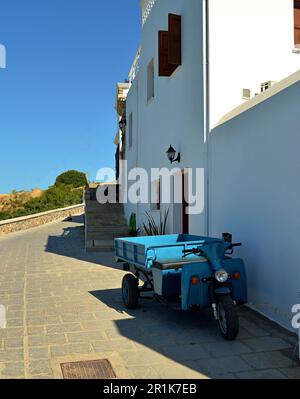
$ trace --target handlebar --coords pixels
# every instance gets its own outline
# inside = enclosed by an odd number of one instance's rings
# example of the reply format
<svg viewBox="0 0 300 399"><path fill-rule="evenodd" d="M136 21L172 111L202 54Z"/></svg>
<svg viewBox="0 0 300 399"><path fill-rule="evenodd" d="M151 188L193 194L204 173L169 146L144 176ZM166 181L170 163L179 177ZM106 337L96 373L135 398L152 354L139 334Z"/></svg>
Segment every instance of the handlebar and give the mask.
<svg viewBox="0 0 300 399"><path fill-rule="evenodd" d="M196 255L200 255L204 253L201 249L196 248L192 248L194 249L184 250L182 252L185 258L186 257L189 255L193 255L192 254Z"/></svg>
<svg viewBox="0 0 300 399"><path fill-rule="evenodd" d="M205 251L199 248L191 248L193 249L184 250L182 251L183 255L183 257L187 257L189 255L197 255L202 256L200 255L205 255ZM226 251L232 251L233 254L233 249L236 247L241 247L242 245L242 243L236 243L234 244L230 244Z"/></svg>
<svg viewBox="0 0 300 399"><path fill-rule="evenodd" d="M237 243L235 244L231 244L229 248L230 249L232 249L236 247L241 247L242 245L242 243Z"/></svg>
<svg viewBox="0 0 300 399"><path fill-rule="evenodd" d="M234 248L237 247L241 247L242 245L242 243L238 243L234 244L231 244L227 249L225 252L227 255L232 255L234 252Z"/></svg>

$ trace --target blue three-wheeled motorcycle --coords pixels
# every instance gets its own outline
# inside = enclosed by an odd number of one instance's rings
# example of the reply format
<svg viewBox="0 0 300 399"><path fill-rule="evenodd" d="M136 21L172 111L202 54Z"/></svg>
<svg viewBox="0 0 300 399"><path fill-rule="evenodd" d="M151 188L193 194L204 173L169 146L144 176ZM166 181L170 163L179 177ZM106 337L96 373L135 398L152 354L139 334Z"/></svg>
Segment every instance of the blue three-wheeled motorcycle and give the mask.
<svg viewBox="0 0 300 399"><path fill-rule="evenodd" d="M247 288L245 267L243 260L232 258L234 248L242 244L233 244L231 234L225 233L222 239L195 236L182 234L178 235L129 238L115 239L115 252L116 260L123 263L124 270L133 272L124 276L122 287L122 292L124 304L129 310L138 307L138 300L147 292L152 292L155 298L164 301L177 300L183 310L212 308L214 316L218 322L222 336L228 340L233 340L237 337L239 330L239 321L237 311L237 305L247 303ZM141 286L140 280L144 282Z"/></svg>

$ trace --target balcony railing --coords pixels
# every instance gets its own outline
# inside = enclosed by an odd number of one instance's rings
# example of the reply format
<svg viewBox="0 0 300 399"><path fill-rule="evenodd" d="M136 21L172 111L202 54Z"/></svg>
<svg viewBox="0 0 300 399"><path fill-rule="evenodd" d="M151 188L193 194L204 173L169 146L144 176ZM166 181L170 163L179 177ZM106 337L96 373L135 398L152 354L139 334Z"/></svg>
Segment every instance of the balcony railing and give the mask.
<svg viewBox="0 0 300 399"><path fill-rule="evenodd" d="M142 0L141 4L142 8L142 25L144 26L150 14L153 7L157 0Z"/></svg>
<svg viewBox="0 0 300 399"><path fill-rule="evenodd" d="M140 68L140 61L141 51L141 47L139 47L139 48L133 63L129 74L129 83L131 84L134 80L138 73Z"/></svg>

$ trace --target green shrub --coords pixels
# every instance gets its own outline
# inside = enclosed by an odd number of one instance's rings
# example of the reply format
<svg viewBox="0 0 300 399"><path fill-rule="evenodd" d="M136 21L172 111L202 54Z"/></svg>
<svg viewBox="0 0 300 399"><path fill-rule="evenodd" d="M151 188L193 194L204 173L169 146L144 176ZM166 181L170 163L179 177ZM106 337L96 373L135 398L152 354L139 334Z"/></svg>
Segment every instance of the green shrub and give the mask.
<svg viewBox="0 0 300 399"><path fill-rule="evenodd" d="M130 235L133 237L137 237L140 231L140 229L137 229L137 225L136 214L134 213L132 213L130 217L129 226L130 231Z"/></svg>
<svg viewBox="0 0 300 399"><path fill-rule="evenodd" d="M0 220L6 220L11 218L11 215L7 212L2 212L4 211L0 212Z"/></svg>
<svg viewBox="0 0 300 399"><path fill-rule="evenodd" d="M73 170L72 170L65 172L57 177L55 182L55 186L68 185L73 186L71 187L77 188L86 186L88 182L87 181L86 175L84 173Z"/></svg>
<svg viewBox="0 0 300 399"><path fill-rule="evenodd" d="M71 186L62 185L58 187L55 186L51 187L43 193L41 197L31 199L21 206L23 207L17 208L12 207L10 211L0 212L0 220L5 220L34 214L80 204L82 203L83 195L83 189L75 189Z"/></svg>
<svg viewBox="0 0 300 399"><path fill-rule="evenodd" d="M55 185L44 191L40 197L36 198L32 198L24 202L21 197L19 198L17 194L10 200L10 209L5 211L0 211L0 220L5 220L34 214L71 206L81 204L83 200L83 188L87 183L85 174L77 171L69 171L57 177Z"/></svg>
<svg viewBox="0 0 300 399"><path fill-rule="evenodd" d="M46 211L70 206L75 205L82 203L83 193L83 189L75 189L71 186L63 185L57 186L53 186L44 192L40 198L31 199L24 205L24 209L29 213L27 214L34 213L44 212Z"/></svg>

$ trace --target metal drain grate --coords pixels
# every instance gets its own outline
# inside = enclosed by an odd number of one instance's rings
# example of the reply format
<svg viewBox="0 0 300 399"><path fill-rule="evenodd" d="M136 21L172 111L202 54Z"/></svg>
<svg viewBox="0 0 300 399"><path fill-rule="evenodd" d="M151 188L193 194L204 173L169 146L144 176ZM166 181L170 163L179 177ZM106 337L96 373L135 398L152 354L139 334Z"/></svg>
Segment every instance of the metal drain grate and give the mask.
<svg viewBox="0 0 300 399"><path fill-rule="evenodd" d="M102 359L100 360L86 361L67 363L61 364L62 372L64 379L111 379L116 378L116 376L110 362L106 359Z"/></svg>

